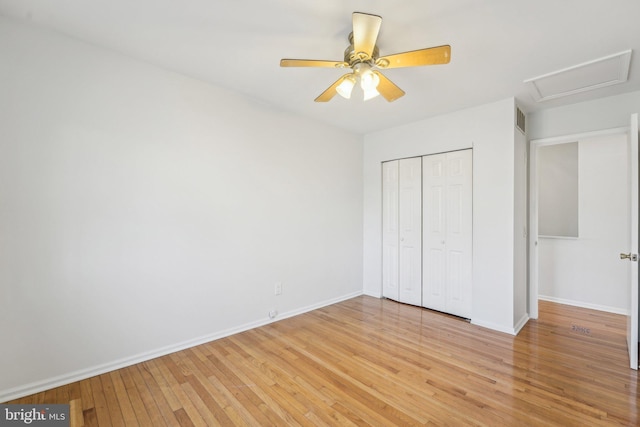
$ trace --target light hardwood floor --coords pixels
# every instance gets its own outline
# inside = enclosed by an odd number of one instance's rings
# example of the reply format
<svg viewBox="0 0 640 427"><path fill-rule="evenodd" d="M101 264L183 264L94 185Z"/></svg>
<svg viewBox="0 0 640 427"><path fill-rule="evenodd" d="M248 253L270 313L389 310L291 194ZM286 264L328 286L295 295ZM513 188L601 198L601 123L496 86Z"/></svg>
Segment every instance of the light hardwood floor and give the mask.
<svg viewBox="0 0 640 427"><path fill-rule="evenodd" d="M298 425L395 426L430 424L439 425L526 426L594 426L613 425L636 426L640 424L638 374L628 368L623 316L540 301L540 320L529 322L517 337L477 327L455 317L389 301L363 296L223 339L18 400L10 403L71 403L71 425L130 426L204 426L225 425L272 426Z"/></svg>

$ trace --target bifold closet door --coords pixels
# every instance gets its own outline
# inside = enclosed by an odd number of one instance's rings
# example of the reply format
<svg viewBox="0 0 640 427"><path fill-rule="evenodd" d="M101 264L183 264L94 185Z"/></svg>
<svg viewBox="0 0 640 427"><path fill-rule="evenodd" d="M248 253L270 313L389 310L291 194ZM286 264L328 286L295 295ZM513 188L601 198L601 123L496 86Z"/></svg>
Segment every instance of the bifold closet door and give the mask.
<svg viewBox="0 0 640 427"><path fill-rule="evenodd" d="M421 305L422 299L422 189L422 159L418 157L383 163L383 295L388 298L414 305Z"/></svg>
<svg viewBox="0 0 640 427"><path fill-rule="evenodd" d="M471 318L472 236L472 150L459 151L423 157L423 306L467 318Z"/></svg>
<svg viewBox="0 0 640 427"><path fill-rule="evenodd" d="M399 241L399 218L398 214L399 204L399 161L390 161L382 163L382 216L383 224L382 241L383 245L382 264L383 296L398 301L399 299L398 275Z"/></svg>

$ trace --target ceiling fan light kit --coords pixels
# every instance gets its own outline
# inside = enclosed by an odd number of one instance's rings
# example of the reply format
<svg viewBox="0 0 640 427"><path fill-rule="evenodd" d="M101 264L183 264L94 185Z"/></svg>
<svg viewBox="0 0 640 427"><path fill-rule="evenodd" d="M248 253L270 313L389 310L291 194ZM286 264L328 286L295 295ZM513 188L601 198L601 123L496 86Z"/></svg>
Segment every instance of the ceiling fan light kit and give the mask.
<svg viewBox="0 0 640 427"><path fill-rule="evenodd" d="M342 76L314 100L318 102L326 102L330 100L337 94L349 100L353 90L358 80L363 91L365 101L382 95L389 103L403 96L406 93L392 82L377 69L386 69L429 65L446 64L450 62L451 50L449 45L439 46L411 51L380 57L376 43L382 21L380 16L358 12L354 12L352 16L353 30L349 36L350 46L345 50L344 61L294 59L283 59L279 62L281 67L311 67L350 68L351 72Z"/></svg>
<svg viewBox="0 0 640 427"><path fill-rule="evenodd" d="M346 99L350 99L353 89L356 83L356 78L352 75L347 75L337 87L336 90L339 95Z"/></svg>
<svg viewBox="0 0 640 427"><path fill-rule="evenodd" d="M379 76L372 71L370 65L366 63L359 63L354 66L354 73L345 75L341 83L336 87L336 91L338 94L346 99L350 99L353 90L359 77L360 86L363 91L365 101L374 98L380 94L377 89L380 82Z"/></svg>

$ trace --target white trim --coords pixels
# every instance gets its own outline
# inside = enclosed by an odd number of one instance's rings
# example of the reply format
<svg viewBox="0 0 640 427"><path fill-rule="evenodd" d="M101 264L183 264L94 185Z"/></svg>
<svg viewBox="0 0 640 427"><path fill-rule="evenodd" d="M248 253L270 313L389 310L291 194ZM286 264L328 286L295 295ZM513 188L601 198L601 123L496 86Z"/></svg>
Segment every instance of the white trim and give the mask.
<svg viewBox="0 0 640 427"><path fill-rule="evenodd" d="M620 308L589 303L578 301L559 298L541 295L539 295L539 300L547 301L565 305L567 305L589 309L601 311L611 313L623 315L629 315L629 310Z"/></svg>
<svg viewBox="0 0 640 427"><path fill-rule="evenodd" d="M529 321L529 317L527 313L526 312L516 324L514 328L514 335L518 335L518 334L521 330L527 323Z"/></svg>
<svg viewBox="0 0 640 427"><path fill-rule="evenodd" d="M529 304L528 311L531 319L538 319L538 253L537 249L538 243L538 221L537 172L537 146L534 141L531 141L529 149L529 244Z"/></svg>
<svg viewBox="0 0 640 427"><path fill-rule="evenodd" d="M363 291L363 295L374 297L380 299L384 298L382 292L375 293L373 292L367 292Z"/></svg>
<svg viewBox="0 0 640 427"><path fill-rule="evenodd" d="M516 330L516 328L507 328L502 325L490 322L480 321L475 320L471 319L470 323L474 325L493 330L494 331L504 333L515 336L519 330Z"/></svg>
<svg viewBox="0 0 640 427"><path fill-rule="evenodd" d="M580 238L581 237L565 236L545 235L538 235L538 238L541 239L547 239L566 240L579 240Z"/></svg>
<svg viewBox="0 0 640 427"><path fill-rule="evenodd" d="M129 366L140 363L199 345L226 337L275 322L337 303L362 295L362 290L311 305L292 310L281 314L275 319L266 319L248 323L232 328L160 348L89 368L71 372L47 379L0 391L0 402L5 402L89 378Z"/></svg>
<svg viewBox="0 0 640 427"><path fill-rule="evenodd" d="M622 127L610 128L596 131L592 131L558 136L531 140L531 145L541 146L554 145L575 142L584 139L596 137L627 133L629 132L629 126Z"/></svg>

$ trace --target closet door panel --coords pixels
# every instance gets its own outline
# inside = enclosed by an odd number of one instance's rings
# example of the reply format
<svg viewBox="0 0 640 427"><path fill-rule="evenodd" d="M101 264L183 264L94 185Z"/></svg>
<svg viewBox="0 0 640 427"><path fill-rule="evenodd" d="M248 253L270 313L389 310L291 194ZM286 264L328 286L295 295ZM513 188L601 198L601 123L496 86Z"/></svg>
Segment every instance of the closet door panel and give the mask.
<svg viewBox="0 0 640 427"><path fill-rule="evenodd" d="M472 175L472 150L465 150L423 157L424 172L423 179L424 205L423 227L424 231L423 240L424 249L423 256L423 306L467 318L471 318L471 279Z"/></svg>
<svg viewBox="0 0 640 427"><path fill-rule="evenodd" d="M382 211L383 227L382 239L383 241L382 267L383 289L383 296L395 300L399 300L399 289L398 285L399 271L399 217L398 213L399 203L399 161L390 161L382 164L383 193L382 197L383 213Z"/></svg>
<svg viewBox="0 0 640 427"><path fill-rule="evenodd" d="M446 298L446 312L466 318L471 318L472 268L472 150L464 150L455 152L447 153L447 185L447 211L446 215L447 227L445 240L447 248L447 281L449 291Z"/></svg>
<svg viewBox="0 0 640 427"><path fill-rule="evenodd" d="M422 158L415 158L403 159L399 161L399 205L400 221L399 225L400 233L399 244L400 248L399 301L415 305L421 305L422 297L422 199Z"/></svg>
<svg viewBox="0 0 640 427"><path fill-rule="evenodd" d="M446 158L444 154L423 157L423 195L424 199L423 214L423 272L424 280L422 306L444 312L446 306L446 249L445 245L446 233L446 200L445 193L446 189L445 162Z"/></svg>

